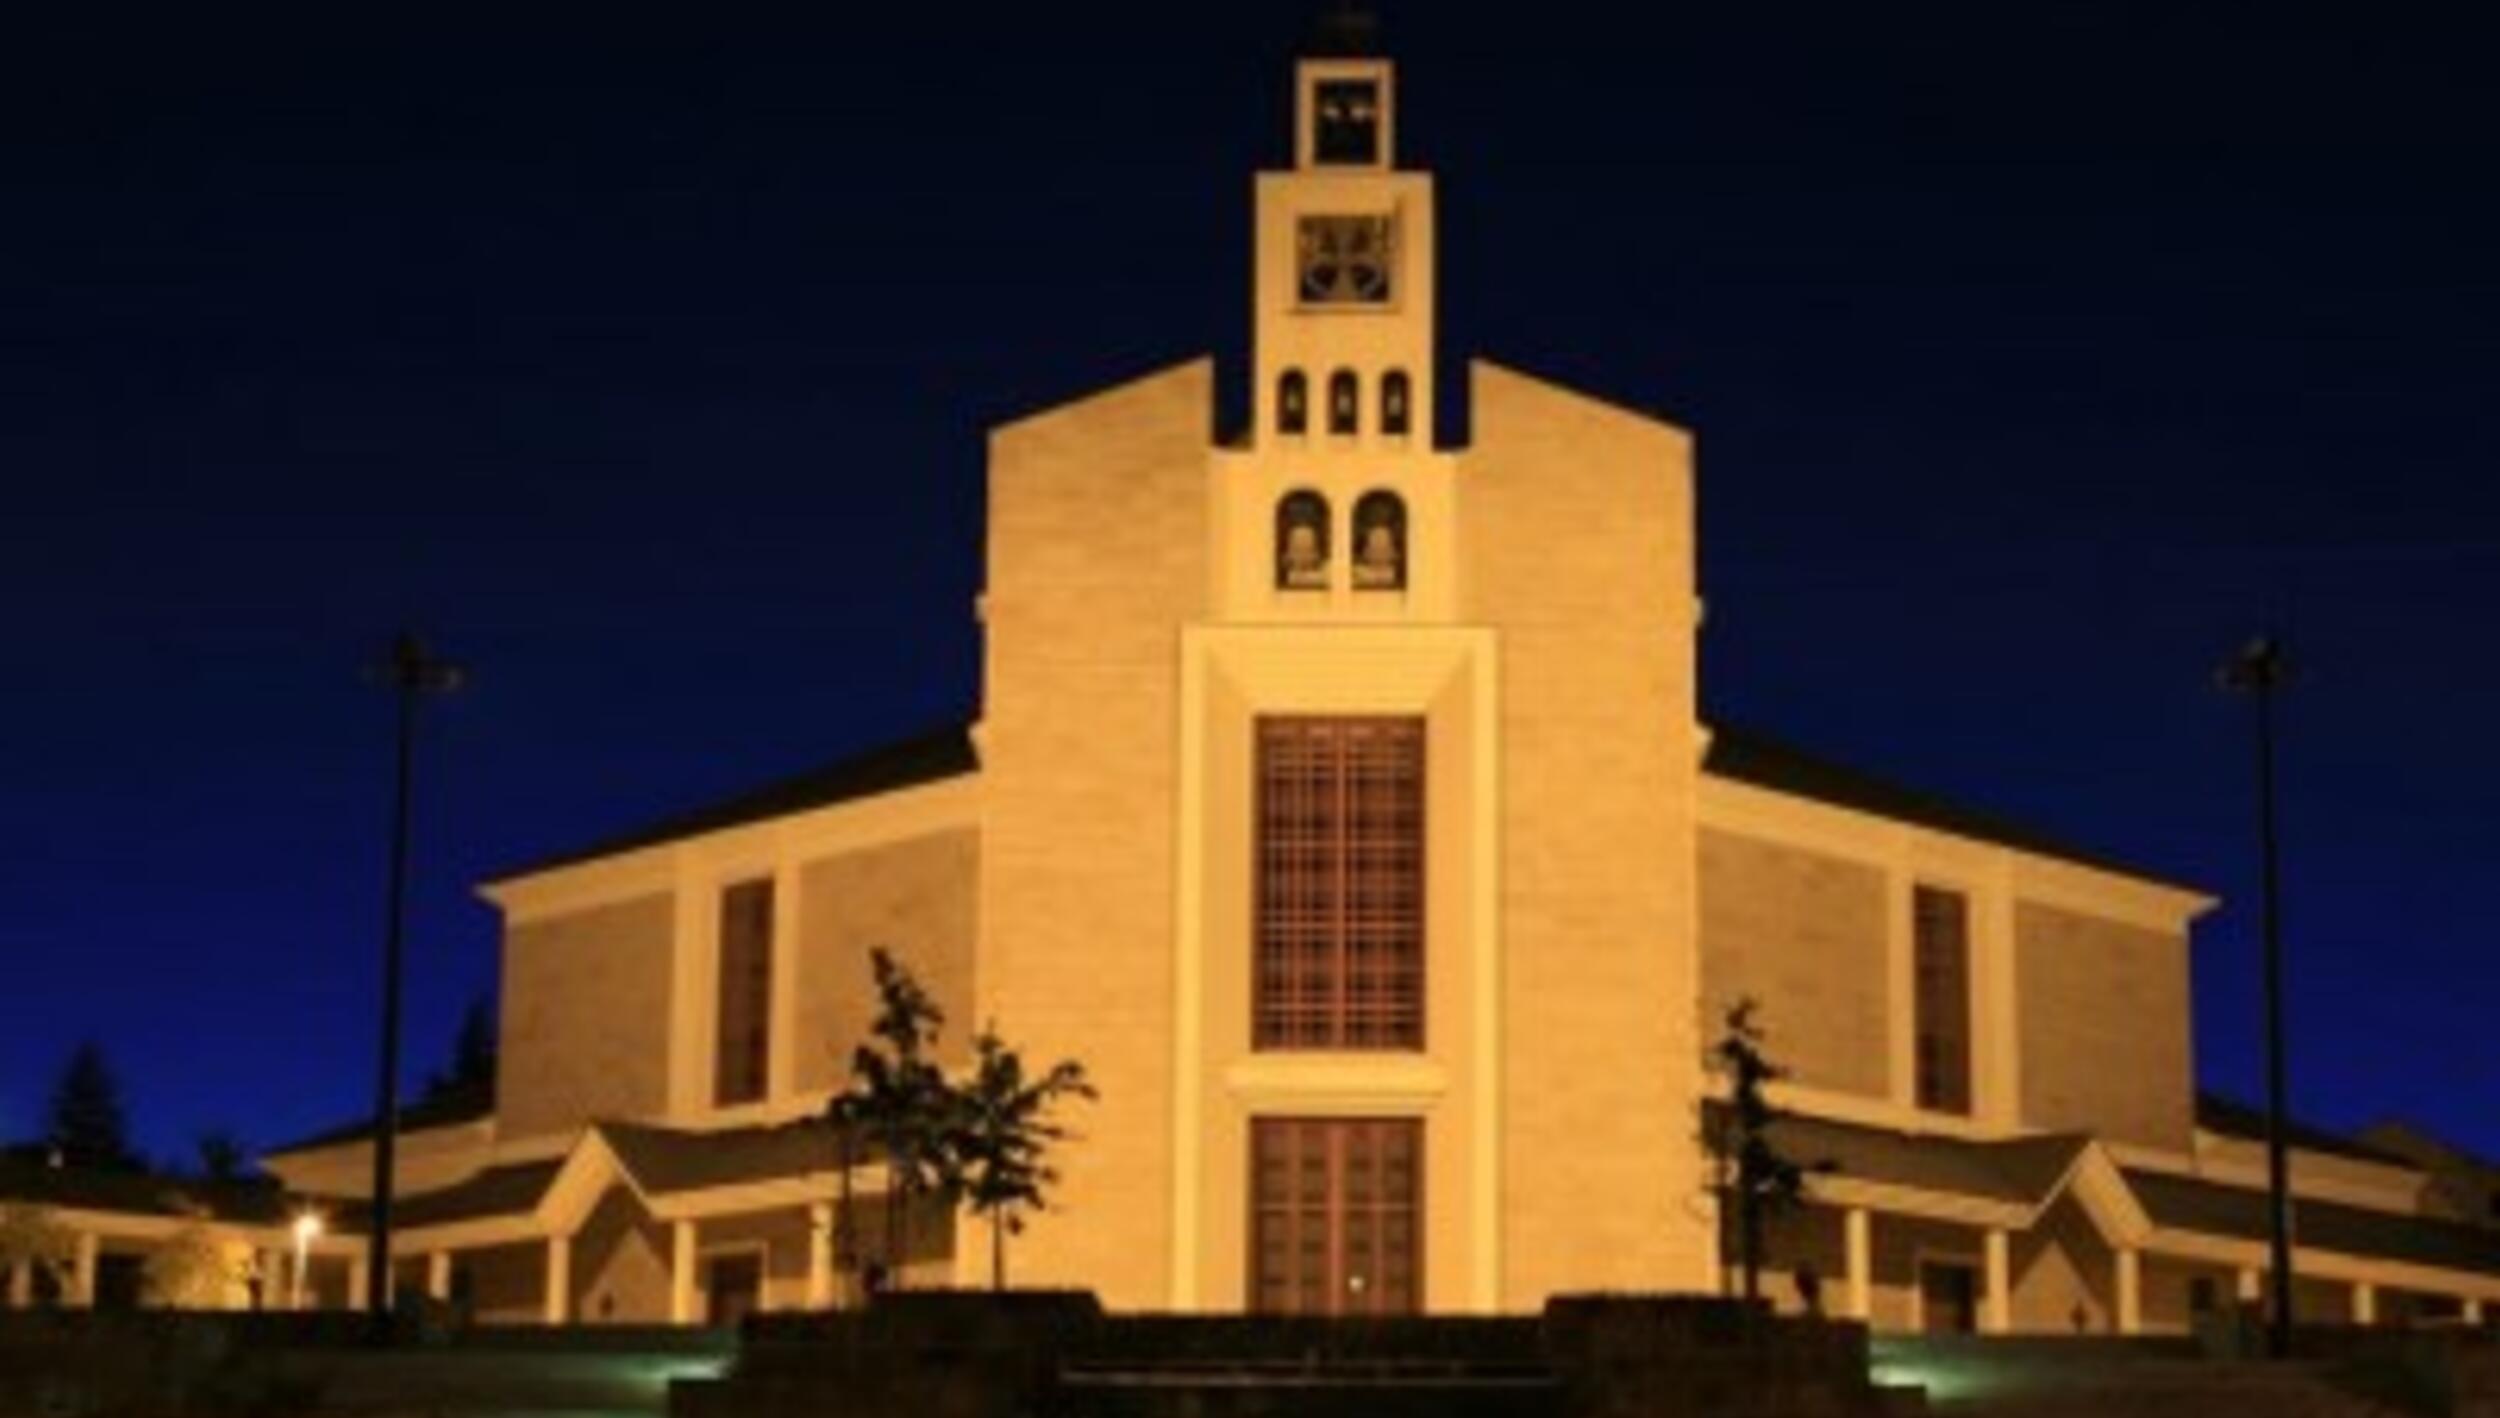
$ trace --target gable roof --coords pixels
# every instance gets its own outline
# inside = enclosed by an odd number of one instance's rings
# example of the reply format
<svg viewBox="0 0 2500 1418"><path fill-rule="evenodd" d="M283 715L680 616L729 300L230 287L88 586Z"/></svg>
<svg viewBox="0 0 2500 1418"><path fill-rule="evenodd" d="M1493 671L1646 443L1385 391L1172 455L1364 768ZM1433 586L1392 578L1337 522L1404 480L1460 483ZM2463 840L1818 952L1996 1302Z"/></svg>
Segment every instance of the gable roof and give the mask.
<svg viewBox="0 0 2500 1418"><path fill-rule="evenodd" d="M2300 1247L2500 1276L2500 1232L2425 1216L2376 1211L2299 1196L2294 1202L2293 1232ZM2128 1169L2125 1178L2156 1226L2252 1241L2266 1240L2271 1234L2267 1192L2164 1173Z"/></svg>
<svg viewBox="0 0 2500 1418"><path fill-rule="evenodd" d="M839 1133L823 1121L811 1118L773 1125L756 1125L706 1133L608 1121L597 1125L625 1169L645 1193L661 1195L839 1170L841 1160ZM851 1160L865 1162L865 1146Z"/></svg>
<svg viewBox="0 0 2500 1418"><path fill-rule="evenodd" d="M492 1089L452 1088L434 1091L399 1109L398 1135L475 1123L492 1116L496 1108ZM368 1139L377 1130L371 1117L341 1124L268 1149L268 1155L279 1156Z"/></svg>
<svg viewBox="0 0 2500 1418"><path fill-rule="evenodd" d="M559 1158L491 1166L453 1185L394 1199L394 1226L410 1228L530 1212L538 1206L563 1164ZM369 1225L370 1204L361 1204L356 1220Z"/></svg>
<svg viewBox="0 0 2500 1418"><path fill-rule="evenodd" d="M1714 724L1702 771L1710 776L1906 822L2187 891L2200 892L2197 887L1984 811L1955 803L1837 763L1742 727ZM970 774L980 767L968 725L959 723L844 758L593 842L584 847L517 864L488 879L489 885L677 840Z"/></svg>
<svg viewBox="0 0 2500 1418"><path fill-rule="evenodd" d="M120 1171L50 1164L18 1157L0 1157L0 1201L35 1205L163 1217L199 1216L244 1224L276 1224L289 1214L287 1193L275 1182L215 1182L145 1171Z"/></svg>
<svg viewBox="0 0 2500 1418"><path fill-rule="evenodd" d="M979 767L968 725L957 724L840 759L708 804L695 807L573 850L513 866L488 879L489 885L669 842L970 774Z"/></svg>
<svg viewBox="0 0 2500 1418"><path fill-rule="evenodd" d="M1826 1170L1839 1177L2034 1207L2047 1199L2066 1178L2092 1139L2080 1134L2048 1134L1979 1142L1942 1134L1914 1133L1793 1113L1780 1115L1768 1128L1767 1138L1783 1156L1810 1170ZM1706 1126L1718 1127L1731 1111L1726 1103L1714 1100L1705 1105Z"/></svg>
<svg viewBox="0 0 2500 1418"><path fill-rule="evenodd" d="M2292 1118L2286 1118L2286 1143L2293 1148L2417 1171L2417 1164L2396 1152ZM2268 1135L2266 1113L2220 1094L2200 1091L2195 1100L2196 1125L2207 1132L2240 1140L2264 1142Z"/></svg>
<svg viewBox="0 0 2500 1418"><path fill-rule="evenodd" d="M2195 886L2019 824L1988 811L1967 807L1825 759L1745 728L1713 723L1702 771L1710 776L1942 831L2202 895Z"/></svg>
<svg viewBox="0 0 2500 1418"><path fill-rule="evenodd" d="M2449 1169L2500 1176L2500 1163L2416 1125L2397 1119L2375 1124L2359 1133L2355 1140L2366 1146L2402 1158L2409 1164L2428 1171Z"/></svg>

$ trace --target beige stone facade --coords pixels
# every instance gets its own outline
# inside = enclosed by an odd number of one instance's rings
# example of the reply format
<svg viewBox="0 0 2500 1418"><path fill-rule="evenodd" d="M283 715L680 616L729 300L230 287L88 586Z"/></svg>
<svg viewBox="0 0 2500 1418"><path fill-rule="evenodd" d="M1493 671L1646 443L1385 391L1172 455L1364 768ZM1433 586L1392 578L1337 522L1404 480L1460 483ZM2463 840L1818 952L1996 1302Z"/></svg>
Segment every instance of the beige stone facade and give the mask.
<svg viewBox="0 0 2500 1418"><path fill-rule="evenodd" d="M1701 943L1703 963L1702 1019L1718 1019L1741 998L1757 1001L1779 1061L1804 1085L1876 1099L1891 1097L1889 1038L1893 1015L1886 966L1886 877L1880 866L1731 832L1705 830L1700 837Z"/></svg>
<svg viewBox="0 0 2500 1418"><path fill-rule="evenodd" d="M500 1138L516 1140L569 1131L594 1118L647 1116L667 1105L673 904L668 894L649 894L516 925L507 933L503 957L497 1119Z"/></svg>
<svg viewBox="0 0 2500 1418"><path fill-rule="evenodd" d="M976 1015L973 985L978 903L979 837L972 828L956 828L811 861L799 868L794 1004L791 1014L794 1089L811 1095L834 1089L848 1074L851 1048L867 1037L875 1003L861 983L871 978L871 954L880 948L907 954L916 974L951 1020L970 1025ZM941 1039L949 1064L967 1057L969 1035L961 1026Z"/></svg>
<svg viewBox="0 0 2500 1418"><path fill-rule="evenodd" d="M2189 1033L2188 959L2184 936L2031 901L2019 901L2015 921L2024 1120L2043 1129L2090 1131L2116 1141L2179 1152L2191 1144L2194 1125L2193 1064Z"/></svg>

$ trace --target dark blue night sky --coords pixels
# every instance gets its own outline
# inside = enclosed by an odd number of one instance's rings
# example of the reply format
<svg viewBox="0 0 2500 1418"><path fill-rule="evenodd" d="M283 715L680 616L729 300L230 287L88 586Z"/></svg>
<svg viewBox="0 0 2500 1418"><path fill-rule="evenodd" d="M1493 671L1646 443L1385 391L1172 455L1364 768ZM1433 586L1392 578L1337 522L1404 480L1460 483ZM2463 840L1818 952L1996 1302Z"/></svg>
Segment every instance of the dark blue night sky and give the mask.
<svg viewBox="0 0 2500 1418"><path fill-rule="evenodd" d="M984 427L1204 350L1237 376L1246 340L1249 172L1283 160L1298 6L835 7L751 24L707 6L490 25L348 7L261 24L234 7L105 12L19 35L0 64L0 961L0 1138L26 1134L70 1045L96 1035L120 1065L144 1141L169 1153L212 1125L265 1145L357 1114L368 1099L389 771L389 704L359 673L404 620L473 667L474 685L427 721L407 1058L412 1078L441 1061L461 1007L494 980L494 921L469 884L507 866L972 710ZM2332 1125L2401 1113L2500 1153L2500 860L2487 819L2500 793L2500 194L2492 24L2398 6L2098 4L1492 6L1393 6L1407 160L1442 173L1444 343L1663 413L1699 431L1709 712L2199 883L2227 898L2196 943L2198 1062L2208 1084L2252 1096L2258 1074L2251 781L2245 708L2211 689L2210 668L2259 622L2281 625L2307 673L2285 706L2284 785L2297 1105Z"/></svg>

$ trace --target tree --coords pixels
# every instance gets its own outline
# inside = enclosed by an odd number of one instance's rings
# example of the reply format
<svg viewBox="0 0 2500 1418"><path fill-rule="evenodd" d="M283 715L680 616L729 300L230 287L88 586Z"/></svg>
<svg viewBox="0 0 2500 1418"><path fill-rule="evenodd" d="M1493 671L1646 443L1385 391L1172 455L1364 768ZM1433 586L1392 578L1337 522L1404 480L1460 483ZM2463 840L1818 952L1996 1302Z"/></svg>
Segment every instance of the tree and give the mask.
<svg viewBox="0 0 2500 1418"><path fill-rule="evenodd" d="M1786 1071L1770 1061L1763 1050L1765 1035L1757 1021L1758 1003L1745 997L1726 1010L1723 1035L1712 1049L1713 1064L1730 1076L1730 1096L1726 1108L1712 1117L1706 1141L1718 1164L1722 1225L1733 1206L1743 1298L1750 1303L1760 1299L1760 1272L1765 1258L1764 1232L1771 1217L1801 1202L1807 1169L1783 1155L1769 1138L1770 1128L1782 1114L1767 1101L1765 1086L1786 1076Z"/></svg>
<svg viewBox="0 0 2500 1418"><path fill-rule="evenodd" d="M231 1131L220 1128L199 1133L194 1142L197 1175L204 1181L217 1184L236 1184L257 1179L258 1174L252 1163L248 1150Z"/></svg>
<svg viewBox="0 0 2500 1418"><path fill-rule="evenodd" d="M81 1042L73 1051L56 1084L48 1107L45 1140L65 1165L120 1170L139 1170L142 1165L128 1145L125 1112L117 1080L100 1046L91 1039Z"/></svg>
<svg viewBox="0 0 2500 1418"><path fill-rule="evenodd" d="M225 1241L220 1240L208 1224L208 1213L202 1208L186 1205L182 1224L150 1249L141 1267L145 1292L150 1303L165 1308L194 1309L221 1308L229 1302L232 1288L244 1278L246 1267Z"/></svg>
<svg viewBox="0 0 2500 1418"><path fill-rule="evenodd" d="M922 1197L953 1190L959 1178L948 1142L962 1101L931 1056L945 1015L913 975L881 947L870 954L879 1006L867 1040L853 1050L850 1087L828 1105L827 1120L873 1145L887 1168L884 1260L890 1274L899 1278L906 1218Z"/></svg>
<svg viewBox="0 0 2500 1418"><path fill-rule="evenodd" d="M462 1016L455 1038L448 1068L430 1076L422 1101L435 1102L450 1098L492 1098L498 1067L498 1046L495 1017L489 996L481 995L472 1000Z"/></svg>
<svg viewBox="0 0 2500 1418"><path fill-rule="evenodd" d="M1006 1236L1022 1232L1025 1212L1045 1209L1047 1191L1058 1178L1045 1159L1049 1148L1070 1134L1050 1116L1061 1099L1098 1097L1079 1062L1063 1059L1029 1081L1021 1055L1003 1042L992 1023L975 1038L975 1069L962 1091L955 1129L947 1144L966 1206L991 1224L993 1290L1004 1290Z"/></svg>

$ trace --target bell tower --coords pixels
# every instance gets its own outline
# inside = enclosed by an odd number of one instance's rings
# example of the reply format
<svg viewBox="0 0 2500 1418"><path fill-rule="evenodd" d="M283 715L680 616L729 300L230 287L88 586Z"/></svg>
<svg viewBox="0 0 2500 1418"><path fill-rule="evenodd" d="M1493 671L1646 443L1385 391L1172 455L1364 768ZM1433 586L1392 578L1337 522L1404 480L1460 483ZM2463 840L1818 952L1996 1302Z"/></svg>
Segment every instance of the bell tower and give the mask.
<svg viewBox="0 0 2500 1418"><path fill-rule="evenodd" d="M1397 166L1398 98L1394 65L1380 54L1367 17L1342 11L1325 24L1294 68L1292 166L1258 173L1255 184L1251 433L1221 460L1226 471L1217 489L1217 612L1222 619L1297 622L1446 622L1456 613L1451 455L1434 449L1434 208L1431 176Z"/></svg>
<svg viewBox="0 0 2500 1418"><path fill-rule="evenodd" d="M1433 424L1433 208L1430 176L1396 166L1395 66L1372 52L1367 27L1340 20L1296 67L1294 167L1258 178L1254 325L1256 446L1283 446L1318 454L1376 454L1429 449Z"/></svg>

